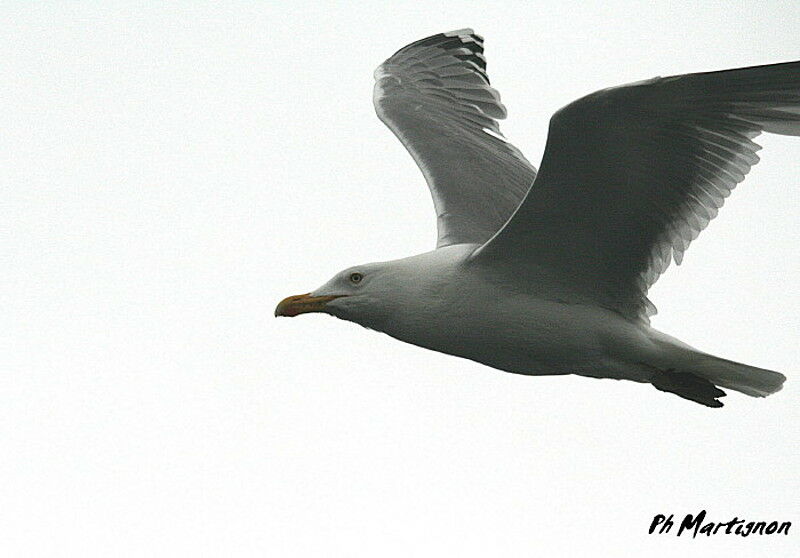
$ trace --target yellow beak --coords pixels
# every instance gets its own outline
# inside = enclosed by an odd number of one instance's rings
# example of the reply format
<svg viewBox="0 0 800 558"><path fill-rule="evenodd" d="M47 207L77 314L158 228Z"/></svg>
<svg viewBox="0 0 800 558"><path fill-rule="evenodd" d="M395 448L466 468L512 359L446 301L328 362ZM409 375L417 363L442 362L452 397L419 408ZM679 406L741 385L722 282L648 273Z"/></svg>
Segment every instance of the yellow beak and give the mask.
<svg viewBox="0 0 800 558"><path fill-rule="evenodd" d="M275 316L293 317L303 313L318 312L324 311L325 305L330 301L345 295L311 296L309 292L305 294L290 296L282 300L277 306L275 310Z"/></svg>

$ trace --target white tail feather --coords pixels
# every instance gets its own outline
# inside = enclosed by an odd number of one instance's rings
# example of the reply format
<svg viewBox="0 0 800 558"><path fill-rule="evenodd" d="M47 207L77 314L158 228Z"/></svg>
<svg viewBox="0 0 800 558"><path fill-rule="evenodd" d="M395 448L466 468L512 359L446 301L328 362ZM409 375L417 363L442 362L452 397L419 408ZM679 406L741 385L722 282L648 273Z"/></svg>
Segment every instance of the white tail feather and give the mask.
<svg viewBox="0 0 800 558"><path fill-rule="evenodd" d="M747 365L701 353L692 368L691 372L710 381L719 387L731 389L755 397L764 397L780 390L786 378L783 374L773 371Z"/></svg>
<svg viewBox="0 0 800 558"><path fill-rule="evenodd" d="M660 347L662 357L666 357L666 362L662 362L658 368L662 369L666 367L680 372L689 373L709 381L717 386L737 391L753 397L764 397L780 390L787 377L781 373L736 362L711 355L698 350L667 334L651 329L650 334L650 339Z"/></svg>

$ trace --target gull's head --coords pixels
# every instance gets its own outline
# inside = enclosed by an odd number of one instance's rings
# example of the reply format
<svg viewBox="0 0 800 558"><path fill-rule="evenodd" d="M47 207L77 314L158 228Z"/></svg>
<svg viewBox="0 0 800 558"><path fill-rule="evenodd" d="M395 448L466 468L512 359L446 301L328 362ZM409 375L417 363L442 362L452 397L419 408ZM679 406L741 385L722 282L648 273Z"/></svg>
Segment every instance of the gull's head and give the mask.
<svg viewBox="0 0 800 558"><path fill-rule="evenodd" d="M407 258L385 262L353 266L338 273L322 286L309 293L287 297L279 303L275 310L275 315L291 317L307 313L322 312L375 329L388 332L412 321L423 321L443 307L440 301L450 293L458 298L463 280L460 273L464 259L475 247L468 245L459 245L439 249Z"/></svg>
<svg viewBox="0 0 800 558"><path fill-rule="evenodd" d="M326 283L310 293L291 296L282 300L275 309L275 316L293 317L302 314L317 312L325 313L370 327L377 327L388 318L392 309L403 296L406 289L402 288L405 281L402 267L391 262L376 264L367 264L348 268L338 273Z"/></svg>

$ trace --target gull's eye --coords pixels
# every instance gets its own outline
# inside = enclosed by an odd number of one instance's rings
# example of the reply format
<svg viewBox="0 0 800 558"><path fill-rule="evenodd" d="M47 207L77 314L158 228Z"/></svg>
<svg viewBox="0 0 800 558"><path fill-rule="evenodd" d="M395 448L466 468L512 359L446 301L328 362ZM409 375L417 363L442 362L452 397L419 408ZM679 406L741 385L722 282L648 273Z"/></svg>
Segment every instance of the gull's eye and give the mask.
<svg viewBox="0 0 800 558"><path fill-rule="evenodd" d="M363 274L362 274L358 272L355 272L350 274L349 279L351 283L356 284L360 283L361 282L363 278Z"/></svg>

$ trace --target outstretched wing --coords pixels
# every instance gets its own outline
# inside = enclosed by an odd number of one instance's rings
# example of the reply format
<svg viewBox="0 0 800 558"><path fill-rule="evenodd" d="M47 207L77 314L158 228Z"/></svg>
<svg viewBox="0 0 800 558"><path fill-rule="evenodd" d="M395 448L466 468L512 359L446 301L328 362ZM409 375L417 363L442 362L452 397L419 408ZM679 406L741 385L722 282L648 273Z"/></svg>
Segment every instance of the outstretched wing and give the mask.
<svg viewBox="0 0 800 558"><path fill-rule="evenodd" d="M426 38L406 46L388 59L375 71L374 106L379 117L401 141L420 167L431 191L437 215L438 247L461 243L483 243L499 230L522 200L535 176L535 170L518 149L502 139L497 121L506 117L506 111L496 90L490 87L483 50L483 39L469 28Z"/></svg>
<svg viewBox="0 0 800 558"><path fill-rule="evenodd" d="M674 259L679 264L687 247L716 215L725 199L758 160L754 138L763 131L789 135L800 135L800 61L778 64L654 79L596 92L561 109L551 119L548 139L539 175L518 210L496 236L473 254L473 262L503 266L517 277L552 277L565 291L633 318L645 320L655 310L646 298L647 290Z"/></svg>

